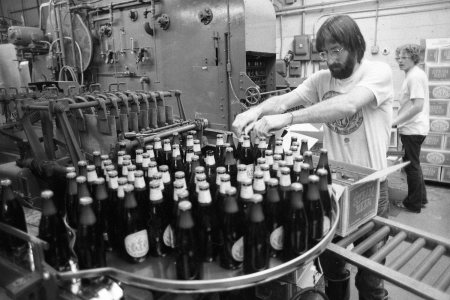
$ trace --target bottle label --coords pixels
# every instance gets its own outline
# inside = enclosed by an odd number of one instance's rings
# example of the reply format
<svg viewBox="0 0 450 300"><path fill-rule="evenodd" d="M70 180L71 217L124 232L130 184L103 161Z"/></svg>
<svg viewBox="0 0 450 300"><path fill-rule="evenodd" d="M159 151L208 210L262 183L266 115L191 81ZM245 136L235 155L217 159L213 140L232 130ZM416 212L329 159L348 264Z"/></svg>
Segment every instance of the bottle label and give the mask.
<svg viewBox="0 0 450 300"><path fill-rule="evenodd" d="M149 247L147 231L146 229L139 231L126 236L124 241L125 247L127 254L131 256L132 257L139 258L144 256L148 253Z"/></svg>
<svg viewBox="0 0 450 300"><path fill-rule="evenodd" d="M322 237L326 235L330 229L331 224L330 220L328 216L324 216L323 223L323 233Z"/></svg>
<svg viewBox="0 0 450 300"><path fill-rule="evenodd" d="M143 159L142 155L136 155L135 161L137 165L138 163L142 164L143 160Z"/></svg>
<svg viewBox="0 0 450 300"><path fill-rule="evenodd" d="M283 249L284 234L284 230L282 226L281 226L277 228L270 234L270 244L273 249L278 251Z"/></svg>
<svg viewBox="0 0 450 300"><path fill-rule="evenodd" d="M169 224L164 231L163 236L163 240L165 245L172 248L175 248L174 233L172 228L170 224Z"/></svg>
<svg viewBox="0 0 450 300"><path fill-rule="evenodd" d="M246 171L248 178L253 179L254 168L254 164L248 164L250 165L246 165Z"/></svg>
<svg viewBox="0 0 450 300"><path fill-rule="evenodd" d="M243 237L241 237L234 243L231 249L231 254L234 260L235 260L239 262L243 262L244 258L244 246Z"/></svg>

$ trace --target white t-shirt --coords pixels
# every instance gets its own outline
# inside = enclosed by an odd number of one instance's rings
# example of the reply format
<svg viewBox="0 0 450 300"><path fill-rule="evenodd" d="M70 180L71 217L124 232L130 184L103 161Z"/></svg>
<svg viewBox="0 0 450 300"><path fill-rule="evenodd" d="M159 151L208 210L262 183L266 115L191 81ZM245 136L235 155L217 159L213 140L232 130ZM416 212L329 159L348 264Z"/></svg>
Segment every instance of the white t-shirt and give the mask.
<svg viewBox="0 0 450 300"><path fill-rule="evenodd" d="M387 167L386 153L388 149L392 118L393 85L391 69L387 64L363 59L358 69L348 78L340 80L332 77L329 70L322 70L315 73L294 90L299 97L301 102L306 105L311 105L320 101L325 101L334 96L347 93L356 87L365 87L374 93L376 101L365 106L353 116L327 123L324 127L324 147L328 149L330 159L354 164L379 170Z"/></svg>
<svg viewBox="0 0 450 300"><path fill-rule="evenodd" d="M427 77L424 71L417 66L415 66L407 72L406 77L402 84L399 101L400 105L399 114L403 111L409 109L414 103L410 100L419 98L424 99L423 110L420 112L410 119L398 126L399 133L405 135L427 135L429 131L429 90Z"/></svg>

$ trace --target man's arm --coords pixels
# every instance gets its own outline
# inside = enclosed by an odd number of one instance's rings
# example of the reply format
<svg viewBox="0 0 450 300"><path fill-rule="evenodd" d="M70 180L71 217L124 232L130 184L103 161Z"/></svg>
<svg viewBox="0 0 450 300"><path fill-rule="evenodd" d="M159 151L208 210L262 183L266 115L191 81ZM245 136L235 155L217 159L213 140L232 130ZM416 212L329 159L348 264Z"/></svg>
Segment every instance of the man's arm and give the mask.
<svg viewBox="0 0 450 300"><path fill-rule="evenodd" d="M348 93L336 96L308 107L286 114L279 115L265 116L262 118L255 124L254 129L258 135L266 136L270 135L270 132L278 130L286 126L297 123L319 123L328 122L344 118L345 117L354 115L359 110L366 105L370 104L372 101L376 101L375 96L371 90L365 87L360 87L356 87Z"/></svg>
<svg viewBox="0 0 450 300"><path fill-rule="evenodd" d="M396 126L403 123L408 120L409 120L419 113L423 110L424 100L423 98L413 98L415 99L411 99L412 104L408 109L404 110L400 113L399 114L393 122L392 126Z"/></svg>

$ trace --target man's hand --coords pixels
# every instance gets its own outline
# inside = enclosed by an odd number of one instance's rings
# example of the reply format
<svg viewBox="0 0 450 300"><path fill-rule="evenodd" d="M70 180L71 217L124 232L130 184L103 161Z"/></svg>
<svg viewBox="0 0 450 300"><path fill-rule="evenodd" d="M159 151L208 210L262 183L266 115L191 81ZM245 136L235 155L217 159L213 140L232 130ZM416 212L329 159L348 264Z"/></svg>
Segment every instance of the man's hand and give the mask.
<svg viewBox="0 0 450 300"><path fill-rule="evenodd" d="M238 137L243 133L248 134L253 128L260 114L259 110L255 107L248 110L236 116L236 117L232 125L232 129L236 134Z"/></svg>
<svg viewBox="0 0 450 300"><path fill-rule="evenodd" d="M259 136L263 136L267 137L271 136L273 132L283 128L291 123L291 114L287 113L288 114L281 114L265 116L259 120L258 120L254 126L254 130L256 135Z"/></svg>

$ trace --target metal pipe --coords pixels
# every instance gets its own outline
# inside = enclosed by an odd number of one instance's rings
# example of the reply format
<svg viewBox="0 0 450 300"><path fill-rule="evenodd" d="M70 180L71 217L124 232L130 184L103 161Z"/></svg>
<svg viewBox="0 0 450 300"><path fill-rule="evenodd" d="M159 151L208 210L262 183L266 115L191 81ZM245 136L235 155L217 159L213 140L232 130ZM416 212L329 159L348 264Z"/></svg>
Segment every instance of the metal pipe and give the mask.
<svg viewBox="0 0 450 300"><path fill-rule="evenodd" d="M440 245L439 245L425 258L411 274L410 276L415 279L420 280L422 280L428 272L440 258L445 252L445 250L444 246Z"/></svg>
<svg viewBox="0 0 450 300"><path fill-rule="evenodd" d="M372 260L378 262L380 262L396 248L407 236L405 232L399 232L396 236L387 243L378 251L369 258Z"/></svg>
<svg viewBox="0 0 450 300"><path fill-rule="evenodd" d="M425 239L421 238L419 238L409 247L407 251L403 253L398 257L394 260L392 262L389 267L394 270L398 270L403 266L418 252L424 247L425 243Z"/></svg>
<svg viewBox="0 0 450 300"><path fill-rule="evenodd" d="M436 288L442 291L446 291L450 284L450 266L448 266L446 270L441 274L433 285Z"/></svg>
<svg viewBox="0 0 450 300"><path fill-rule="evenodd" d="M60 49L61 53L61 57L63 66L67 65L66 64L66 59L65 61L66 54L65 56L64 42L62 26L61 15L61 11L59 5L58 8L58 13L56 13L57 8L58 7L54 6L55 16L56 14L57 21L59 24L57 25L60 36L59 35L60 41L60 45L61 45Z"/></svg>
<svg viewBox="0 0 450 300"><path fill-rule="evenodd" d="M336 8L348 6L351 6L359 4L364 4L372 2L374 2L377 0L355 0L357 1L339 2L334 2L330 4L322 4L319 6L313 6L302 8L298 8L286 11L276 12L276 16L295 14L306 12L309 12L318 10L322 10L328 8Z"/></svg>
<svg viewBox="0 0 450 300"><path fill-rule="evenodd" d="M378 229L375 233L371 235L366 239L362 242L358 244L355 248L352 249L352 252L360 254L364 253L375 245L389 235L391 229L387 226L383 226L382 228Z"/></svg>
<svg viewBox="0 0 450 300"><path fill-rule="evenodd" d="M150 136L143 138L143 141L145 144L151 142L157 137L161 138L161 139L172 135L173 133L178 132L183 132L197 128L196 124L190 124L188 125L183 126L176 128L170 129L164 132ZM135 140L130 143L131 148L133 148L139 145L139 140Z"/></svg>
<svg viewBox="0 0 450 300"><path fill-rule="evenodd" d="M345 248L349 245L363 236L369 232L374 228L375 224L376 223L370 222L368 222L359 229L356 231L352 233L335 244L341 247Z"/></svg>
<svg viewBox="0 0 450 300"><path fill-rule="evenodd" d="M337 0L335 1L326 1L326 5L323 1L319 3L313 4L308 4L297 7L292 7L281 9L279 9L276 13L280 12L280 13L284 12L297 10L301 9L312 8L323 8L324 6L336 4L346 3L350 2L354 2L354 0L343 0L341 1Z"/></svg>

